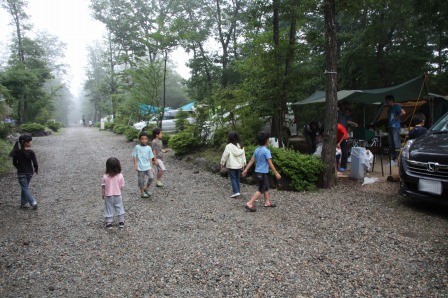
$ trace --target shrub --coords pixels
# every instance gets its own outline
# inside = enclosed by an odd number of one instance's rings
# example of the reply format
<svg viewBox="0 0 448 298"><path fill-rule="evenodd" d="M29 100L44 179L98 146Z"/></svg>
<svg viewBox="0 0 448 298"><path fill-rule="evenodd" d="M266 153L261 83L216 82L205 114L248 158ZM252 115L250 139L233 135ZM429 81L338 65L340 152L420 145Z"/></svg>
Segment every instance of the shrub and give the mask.
<svg viewBox="0 0 448 298"><path fill-rule="evenodd" d="M282 149L269 147L273 159L273 163L282 176L282 178L290 179L291 181L289 186L292 190L303 191L314 190L320 174L324 167L320 159L317 157L310 155L302 154L290 149ZM245 148L246 150L246 157L248 161L251 158L256 147L252 146L249 146Z"/></svg>
<svg viewBox="0 0 448 298"><path fill-rule="evenodd" d="M115 126L114 124L113 131L117 134L123 134L127 128L128 126L120 124L116 124Z"/></svg>
<svg viewBox="0 0 448 298"><path fill-rule="evenodd" d="M176 156L181 156L195 151L199 147L200 143L198 139L194 134L194 128L189 126L186 130L182 131L177 134L172 136L169 140L169 147L173 149Z"/></svg>
<svg viewBox="0 0 448 298"><path fill-rule="evenodd" d="M164 146L168 146L169 143L171 138L171 135L170 135L166 133L164 133L163 136L162 141Z"/></svg>
<svg viewBox="0 0 448 298"><path fill-rule="evenodd" d="M177 114L175 122L176 131L179 132L185 130L189 124L188 120L187 119L189 115L188 112L182 111L181 111Z"/></svg>
<svg viewBox="0 0 448 298"><path fill-rule="evenodd" d="M7 136L12 133L12 125L10 124L0 123L0 139L6 139Z"/></svg>
<svg viewBox="0 0 448 298"><path fill-rule="evenodd" d="M110 130L114 130L114 125L116 125L112 122L105 122L105 129Z"/></svg>
<svg viewBox="0 0 448 298"><path fill-rule="evenodd" d="M124 134L127 140L130 141L135 140L133 139L138 138L139 130L135 129L134 127L128 126L126 128L125 126Z"/></svg>
<svg viewBox="0 0 448 298"><path fill-rule="evenodd" d="M48 121L50 122L47 122L46 126L52 130L52 131L56 132L62 127L62 123L58 122Z"/></svg>
<svg viewBox="0 0 448 298"><path fill-rule="evenodd" d="M12 158L9 157L9 154L13 148L13 145L9 142L5 140L0 140L0 174L7 172L13 169L12 162Z"/></svg>
<svg viewBox="0 0 448 298"><path fill-rule="evenodd" d="M22 131L27 132L34 133L38 132L45 131L45 127L43 125L35 123L25 123L27 124L22 124L21 127Z"/></svg>

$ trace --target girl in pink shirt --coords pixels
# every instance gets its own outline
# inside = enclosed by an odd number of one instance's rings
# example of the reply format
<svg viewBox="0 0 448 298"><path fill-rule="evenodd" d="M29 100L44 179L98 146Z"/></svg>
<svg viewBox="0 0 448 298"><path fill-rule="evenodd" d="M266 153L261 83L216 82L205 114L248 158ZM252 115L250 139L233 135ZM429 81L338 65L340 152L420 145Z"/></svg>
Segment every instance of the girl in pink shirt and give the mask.
<svg viewBox="0 0 448 298"><path fill-rule="evenodd" d="M104 210L105 228L111 228L114 216L114 214L117 215L118 221L119 222L118 226L120 229L124 227L124 215L125 213L122 198L121 192L124 186L124 179L121 173L121 166L120 162L117 158L111 157L106 162L106 171L102 179L102 197L104 200L105 205Z"/></svg>

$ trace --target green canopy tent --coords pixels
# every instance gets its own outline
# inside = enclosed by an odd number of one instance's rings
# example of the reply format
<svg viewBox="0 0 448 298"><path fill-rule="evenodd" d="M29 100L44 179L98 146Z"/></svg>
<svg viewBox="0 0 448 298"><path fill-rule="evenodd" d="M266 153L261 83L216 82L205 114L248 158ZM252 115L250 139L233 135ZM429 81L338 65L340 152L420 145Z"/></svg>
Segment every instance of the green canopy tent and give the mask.
<svg viewBox="0 0 448 298"><path fill-rule="evenodd" d="M386 95L393 95L396 102L403 102L418 98L418 97L422 98L429 95L428 94L426 81L428 76L422 75L420 76L401 84L393 87L375 89L361 90L342 90L337 92L337 97L338 101L344 100L345 101L353 101L358 103L371 104L378 104L383 102ZM325 98L326 94L325 91L317 91L309 97L301 101L291 104L294 105L299 105L323 102L325 102Z"/></svg>
<svg viewBox="0 0 448 298"><path fill-rule="evenodd" d="M431 120L427 122L433 122L442 116L444 111L448 111L448 97L442 96L428 92L427 83L428 78L426 75L422 75L396 86L385 88L362 90L342 90L337 92L337 100L340 101L367 104L374 104L378 105L383 103L386 95L393 95L396 102L401 103L420 100L426 100L424 101L430 105L425 107ZM317 91L309 97L301 101L291 104L294 105L300 105L318 103L323 103L326 99L326 95L325 91ZM376 118L381 114L380 110L377 114ZM365 126L365 114L363 118Z"/></svg>

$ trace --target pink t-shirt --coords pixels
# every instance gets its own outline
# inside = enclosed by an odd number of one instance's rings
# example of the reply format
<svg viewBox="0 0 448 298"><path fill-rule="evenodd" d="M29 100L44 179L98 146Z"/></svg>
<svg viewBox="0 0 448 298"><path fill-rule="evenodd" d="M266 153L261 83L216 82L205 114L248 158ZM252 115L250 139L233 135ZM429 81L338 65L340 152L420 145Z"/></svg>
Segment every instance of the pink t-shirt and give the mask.
<svg viewBox="0 0 448 298"><path fill-rule="evenodd" d="M107 174L103 175L102 182L102 187L104 184L105 188L105 196L110 196L121 195L121 190L123 189L124 185L124 179L123 175L120 173L112 177Z"/></svg>

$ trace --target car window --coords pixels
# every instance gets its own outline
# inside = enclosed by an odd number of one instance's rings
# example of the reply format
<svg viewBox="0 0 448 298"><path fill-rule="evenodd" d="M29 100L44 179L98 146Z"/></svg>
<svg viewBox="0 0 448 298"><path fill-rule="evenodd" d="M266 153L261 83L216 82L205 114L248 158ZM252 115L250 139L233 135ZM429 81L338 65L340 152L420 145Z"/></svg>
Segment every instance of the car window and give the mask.
<svg viewBox="0 0 448 298"><path fill-rule="evenodd" d="M447 113L431 128L431 132L437 132L448 131L448 113Z"/></svg>

